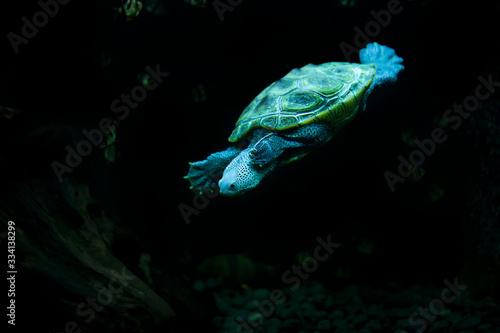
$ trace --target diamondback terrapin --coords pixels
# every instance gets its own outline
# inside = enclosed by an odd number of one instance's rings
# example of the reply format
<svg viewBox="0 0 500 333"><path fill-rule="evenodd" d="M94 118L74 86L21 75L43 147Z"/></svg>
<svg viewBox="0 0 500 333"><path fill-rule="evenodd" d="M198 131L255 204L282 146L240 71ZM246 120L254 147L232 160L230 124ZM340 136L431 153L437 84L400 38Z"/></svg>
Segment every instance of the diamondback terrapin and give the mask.
<svg viewBox="0 0 500 333"><path fill-rule="evenodd" d="M360 110L364 110L366 99L375 87L396 81L398 73L403 69L403 59L397 56L393 49L376 43L371 43L360 51L361 64L341 62L333 62L317 65L309 64L299 69L294 69L281 79L275 82L262 91L242 112L229 139L234 145L224 151L211 154L206 160L192 163L186 179L190 181L192 187L201 191L215 191L218 182L221 194L228 196L242 194L257 186L264 177L281 165L295 160L305 155L315 148L327 142L340 130L353 119Z"/></svg>

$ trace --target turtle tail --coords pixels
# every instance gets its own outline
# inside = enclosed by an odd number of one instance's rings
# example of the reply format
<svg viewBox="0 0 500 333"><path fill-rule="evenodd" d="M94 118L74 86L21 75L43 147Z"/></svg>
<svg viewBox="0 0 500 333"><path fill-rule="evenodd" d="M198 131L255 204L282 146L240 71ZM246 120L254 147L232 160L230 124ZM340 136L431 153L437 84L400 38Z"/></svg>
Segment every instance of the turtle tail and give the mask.
<svg viewBox="0 0 500 333"><path fill-rule="evenodd" d="M376 74L371 87L388 83L392 83L396 81L399 72L405 68L402 64L403 59L395 54L395 50L389 47L375 43L368 43L364 49L360 50L359 54L361 63L366 64L373 63L376 67Z"/></svg>

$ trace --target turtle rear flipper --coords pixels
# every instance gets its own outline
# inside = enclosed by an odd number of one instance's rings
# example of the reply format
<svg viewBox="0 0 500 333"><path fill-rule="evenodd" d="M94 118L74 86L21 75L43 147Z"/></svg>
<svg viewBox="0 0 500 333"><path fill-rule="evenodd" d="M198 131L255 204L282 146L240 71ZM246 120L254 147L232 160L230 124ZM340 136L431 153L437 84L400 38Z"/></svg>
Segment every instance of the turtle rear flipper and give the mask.
<svg viewBox="0 0 500 333"><path fill-rule="evenodd" d="M361 63L364 64L374 63L376 68L376 74L373 80L373 82L370 88L387 83L394 83L397 79L398 73L405 68L402 64L403 59L395 54L395 50L386 46L375 43L368 43L364 49L360 50L359 54Z"/></svg>
<svg viewBox="0 0 500 333"><path fill-rule="evenodd" d="M224 170L227 166L241 151L241 150L234 147L231 147L224 151L215 153L208 156L206 160L195 162L190 162L190 168L188 174L184 178L189 180L191 184L191 189L198 189L201 193L209 191L212 192L217 188L217 184L222 175Z"/></svg>

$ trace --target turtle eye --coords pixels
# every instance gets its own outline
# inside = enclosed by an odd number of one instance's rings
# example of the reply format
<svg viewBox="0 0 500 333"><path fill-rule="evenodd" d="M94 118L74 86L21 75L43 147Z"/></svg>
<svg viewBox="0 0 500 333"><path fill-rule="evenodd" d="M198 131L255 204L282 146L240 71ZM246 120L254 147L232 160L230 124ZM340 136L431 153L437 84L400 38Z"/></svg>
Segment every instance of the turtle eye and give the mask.
<svg viewBox="0 0 500 333"><path fill-rule="evenodd" d="M236 187L234 183L233 183L231 184L230 184L229 188L232 189L234 189Z"/></svg>

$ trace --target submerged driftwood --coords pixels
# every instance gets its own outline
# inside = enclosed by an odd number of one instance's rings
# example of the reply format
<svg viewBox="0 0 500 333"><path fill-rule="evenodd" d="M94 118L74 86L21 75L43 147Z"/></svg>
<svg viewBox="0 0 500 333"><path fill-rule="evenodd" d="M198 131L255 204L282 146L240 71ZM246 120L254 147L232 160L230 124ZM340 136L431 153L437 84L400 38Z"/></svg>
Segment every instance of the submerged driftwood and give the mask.
<svg viewBox="0 0 500 333"><path fill-rule="evenodd" d="M64 138L77 138L72 127L50 125L36 128L35 141L30 134L9 139L0 160L3 171L2 192L0 199L0 219L5 226L9 220L15 221L16 241L16 263L18 272L17 309L17 324L22 326L36 319L39 328L55 332L71 332L116 331L151 332L155 331L170 332L183 331L195 323L207 321L214 308L213 299L204 300L181 279L178 272L168 270L167 265L158 264L146 273L144 267L124 263L113 250L113 244L117 237L124 239L134 239L134 231L120 226L119 219L106 211L93 199L87 179L90 165L81 164L77 177L70 175L60 183L50 169L50 159L56 158ZM34 154L20 154L22 147L35 145ZM153 285L150 274L155 274ZM106 159L100 158L103 165Z"/></svg>

